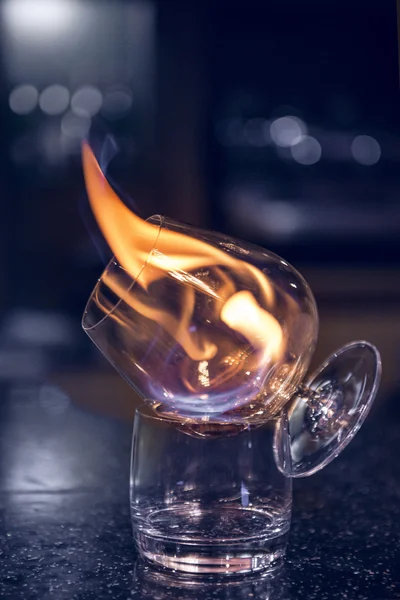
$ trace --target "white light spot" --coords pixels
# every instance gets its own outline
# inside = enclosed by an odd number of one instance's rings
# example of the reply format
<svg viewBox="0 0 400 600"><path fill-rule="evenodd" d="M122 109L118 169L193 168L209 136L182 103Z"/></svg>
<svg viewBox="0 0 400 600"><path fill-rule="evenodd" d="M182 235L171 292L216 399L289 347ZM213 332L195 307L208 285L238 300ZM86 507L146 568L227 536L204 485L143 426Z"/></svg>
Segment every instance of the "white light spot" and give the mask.
<svg viewBox="0 0 400 600"><path fill-rule="evenodd" d="M91 124L91 120L89 117L76 115L70 111L64 115L61 123L61 127L62 133L66 136L70 138L77 139L81 139L86 136L89 131Z"/></svg>
<svg viewBox="0 0 400 600"><path fill-rule="evenodd" d="M35 108L37 104L38 100L38 91L34 86L25 84L27 85L21 85L13 89L10 94L9 99L9 105L12 111L17 114L21 115L25 115L31 113Z"/></svg>
<svg viewBox="0 0 400 600"><path fill-rule="evenodd" d="M381 156L381 147L376 139L367 135L360 135L355 137L351 145L351 151L354 159L360 164L367 166L371 166L377 163Z"/></svg>
<svg viewBox="0 0 400 600"><path fill-rule="evenodd" d="M71 109L76 115L93 117L100 109L102 105L103 99L102 93L95 86L84 86L74 93L71 100Z"/></svg>
<svg viewBox="0 0 400 600"><path fill-rule="evenodd" d="M4 19L7 26L15 37L20 36L25 39L39 37L44 35L54 37L69 28L76 12L76 3L66 0L7 0L4 5Z"/></svg>
<svg viewBox="0 0 400 600"><path fill-rule="evenodd" d="M272 122L270 128L270 135L275 144L281 147L290 147L300 142L301 138L307 133L307 129L305 123L299 118L292 116L287 116L276 119Z"/></svg>
<svg viewBox="0 0 400 600"><path fill-rule="evenodd" d="M208 362L209 361L205 360L199 363L198 368L199 374L198 379L200 384L204 387L209 387L210 385L209 373L208 366Z"/></svg>
<svg viewBox="0 0 400 600"><path fill-rule="evenodd" d="M294 283L290 283L290 286L294 287L292 288L297 288L297 285Z"/></svg>
<svg viewBox="0 0 400 600"><path fill-rule="evenodd" d="M316 163L320 160L322 152L320 143L312 136L304 135L306 136L302 136L298 143L291 148L291 153L294 160L299 163L303 165L312 165Z"/></svg>
<svg viewBox="0 0 400 600"><path fill-rule="evenodd" d="M70 97L68 89L61 85L55 84L49 86L40 94L39 105L42 111L49 115L55 115L62 114L67 109L69 102L69 97Z"/></svg>
<svg viewBox="0 0 400 600"><path fill-rule="evenodd" d="M131 91L127 89L121 89L108 92L103 99L102 111L105 116L111 119L118 119L122 118L128 114L131 108L133 99Z"/></svg>
<svg viewBox="0 0 400 600"><path fill-rule="evenodd" d="M249 505L249 491L247 487L243 481L241 484L241 502L243 507L248 507Z"/></svg>

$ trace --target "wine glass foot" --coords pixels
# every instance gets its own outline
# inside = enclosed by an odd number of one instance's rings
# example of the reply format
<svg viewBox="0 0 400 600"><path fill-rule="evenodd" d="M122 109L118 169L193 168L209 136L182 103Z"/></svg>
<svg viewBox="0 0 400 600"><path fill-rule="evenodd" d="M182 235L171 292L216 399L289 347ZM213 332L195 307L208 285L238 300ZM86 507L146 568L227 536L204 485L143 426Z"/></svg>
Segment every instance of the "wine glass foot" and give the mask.
<svg viewBox="0 0 400 600"><path fill-rule="evenodd" d="M311 377L306 384L299 389L294 399L283 412L275 432L275 455L277 466L288 477L302 477L310 475L321 469L334 459L347 445L355 435L364 421L374 400L379 384L381 372L381 360L378 350L370 343L363 341L350 343L334 353Z"/></svg>

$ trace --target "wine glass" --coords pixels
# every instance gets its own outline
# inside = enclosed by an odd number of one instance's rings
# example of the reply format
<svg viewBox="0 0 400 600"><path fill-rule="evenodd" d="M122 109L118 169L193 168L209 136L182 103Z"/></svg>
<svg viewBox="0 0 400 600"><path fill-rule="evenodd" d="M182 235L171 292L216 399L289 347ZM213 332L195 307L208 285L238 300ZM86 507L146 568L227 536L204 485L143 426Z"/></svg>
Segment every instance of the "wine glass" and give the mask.
<svg viewBox="0 0 400 600"><path fill-rule="evenodd" d="M108 360L159 416L174 420L189 434L198 436L233 435L246 428L258 426L282 413L287 417L277 420L274 448L277 465L285 475L297 477L311 474L332 460L352 438L366 417L378 387L381 367L379 354L375 347L365 341L352 343L333 354L311 378L304 380L316 345L318 330L318 314L313 294L303 277L282 258L260 247L217 233L196 228L156 215L146 222L154 227L144 229L142 244L146 249L135 262L134 274L113 257L96 285L84 310L82 327Z"/></svg>

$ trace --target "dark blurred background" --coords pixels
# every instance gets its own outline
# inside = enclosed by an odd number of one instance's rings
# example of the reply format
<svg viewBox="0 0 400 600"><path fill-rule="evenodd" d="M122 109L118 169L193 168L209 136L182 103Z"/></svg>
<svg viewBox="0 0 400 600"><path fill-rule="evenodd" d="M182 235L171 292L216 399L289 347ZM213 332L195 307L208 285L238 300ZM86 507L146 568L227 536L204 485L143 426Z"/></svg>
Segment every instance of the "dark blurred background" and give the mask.
<svg viewBox="0 0 400 600"><path fill-rule="evenodd" d="M344 342L365 338L378 345L384 360L384 392L399 388L400 330L400 119L396 5L394 0L271 0L265 1L157 0L2 0L1 5L0 68L1 135L0 188L2 208L0 227L0 381L51 377L78 400L100 406L102 395L108 410L129 411L130 403L107 406L107 381L121 387L115 396L130 398L131 392L103 361L80 328L80 315L109 254L94 225L88 210L80 159L80 141L89 135L100 141L111 135L120 150L110 165L110 175L120 190L134 201L138 213L146 218L156 211L190 223L217 229L260 244L282 255L303 273L315 293L320 310L321 330L315 365ZM90 379L94 394L80 384L90 368L102 374Z"/></svg>

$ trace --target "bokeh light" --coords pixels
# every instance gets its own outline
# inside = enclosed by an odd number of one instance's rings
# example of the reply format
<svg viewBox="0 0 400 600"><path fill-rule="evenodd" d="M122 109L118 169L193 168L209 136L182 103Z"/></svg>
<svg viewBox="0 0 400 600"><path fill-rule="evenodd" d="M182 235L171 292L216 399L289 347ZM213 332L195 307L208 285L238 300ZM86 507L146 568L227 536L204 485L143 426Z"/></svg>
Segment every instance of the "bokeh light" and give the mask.
<svg viewBox="0 0 400 600"><path fill-rule="evenodd" d="M305 165L312 165L316 163L320 160L322 152L320 143L312 136L305 135L300 138L296 144L292 146L290 150L292 156L294 160L300 164Z"/></svg>
<svg viewBox="0 0 400 600"><path fill-rule="evenodd" d="M270 134L273 141L277 146L284 147L290 147L298 143L307 132L307 128L304 122L299 118L292 116L285 116L274 120L270 126Z"/></svg>
<svg viewBox="0 0 400 600"><path fill-rule="evenodd" d="M61 142L61 134L59 124L57 121L50 120L46 120L40 129L38 137L38 147L40 150L42 155L41 160L45 160L48 165L54 165L61 164L64 158L64 154Z"/></svg>
<svg viewBox="0 0 400 600"><path fill-rule="evenodd" d="M264 119L260 118L254 118L248 120L245 125L244 130L244 137L248 144L257 147L261 147L265 146L269 143L270 139L270 134L269 132L270 126L269 122Z"/></svg>
<svg viewBox="0 0 400 600"><path fill-rule="evenodd" d="M30 113L36 108L38 100L39 95L37 89L33 86L28 84L24 84L16 87L11 91L9 98L9 105L12 111L17 114L21 115L25 115Z"/></svg>
<svg viewBox="0 0 400 600"><path fill-rule="evenodd" d="M53 84L44 89L39 98L39 105L42 111L47 114L52 116L61 114L68 108L70 96L68 89L64 86L56 84Z"/></svg>
<svg viewBox="0 0 400 600"><path fill-rule="evenodd" d="M108 119L115 120L125 117L129 112L132 106L133 97L132 96L132 92L128 89L116 89L105 94L102 105L102 112Z"/></svg>
<svg viewBox="0 0 400 600"><path fill-rule="evenodd" d="M381 149L380 145L376 139L368 135L360 135L355 137L351 145L351 150L353 158L360 164L367 166L371 166L377 163L381 156Z"/></svg>
<svg viewBox="0 0 400 600"><path fill-rule="evenodd" d="M93 116L99 112L103 102L103 96L99 89L93 86L88 85L82 87L73 94L71 101L71 109L76 115L83 116Z"/></svg>
<svg viewBox="0 0 400 600"><path fill-rule="evenodd" d="M80 140L87 135L90 129L91 123L90 117L82 115L77 115L70 111L63 116L61 124L61 130L63 134L72 140Z"/></svg>

